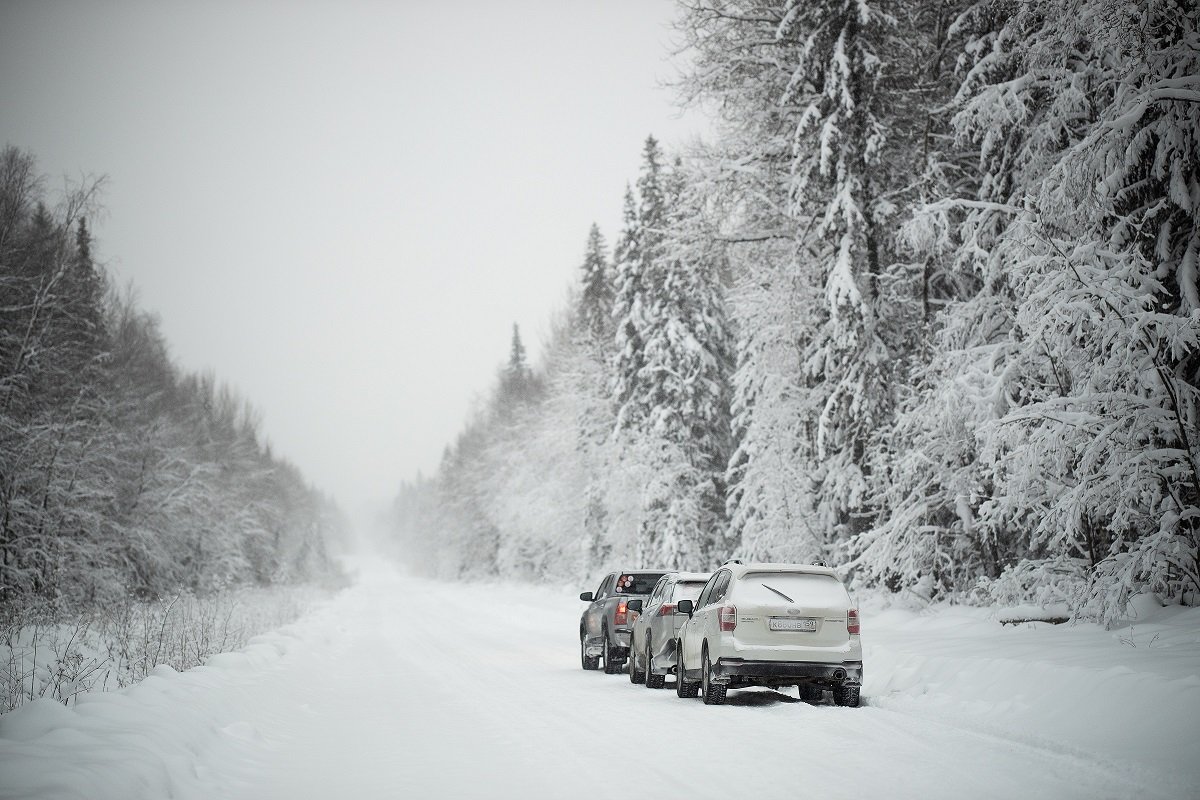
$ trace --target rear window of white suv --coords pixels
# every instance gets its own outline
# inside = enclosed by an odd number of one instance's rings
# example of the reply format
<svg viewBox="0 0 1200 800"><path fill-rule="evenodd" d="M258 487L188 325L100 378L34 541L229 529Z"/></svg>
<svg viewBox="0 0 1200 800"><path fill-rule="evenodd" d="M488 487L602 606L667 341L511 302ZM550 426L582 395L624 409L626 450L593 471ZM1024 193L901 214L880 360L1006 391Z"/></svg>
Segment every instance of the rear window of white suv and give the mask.
<svg viewBox="0 0 1200 800"><path fill-rule="evenodd" d="M790 572L752 572L744 575L736 585L736 598L741 601L767 604L776 603L790 603L800 605L833 606L845 606L849 601L848 594L842 583L831 575Z"/></svg>
<svg viewBox="0 0 1200 800"><path fill-rule="evenodd" d="M680 600L686 599L694 601L698 599L699 595L705 584L704 582L679 582L674 585L670 602L677 602Z"/></svg>

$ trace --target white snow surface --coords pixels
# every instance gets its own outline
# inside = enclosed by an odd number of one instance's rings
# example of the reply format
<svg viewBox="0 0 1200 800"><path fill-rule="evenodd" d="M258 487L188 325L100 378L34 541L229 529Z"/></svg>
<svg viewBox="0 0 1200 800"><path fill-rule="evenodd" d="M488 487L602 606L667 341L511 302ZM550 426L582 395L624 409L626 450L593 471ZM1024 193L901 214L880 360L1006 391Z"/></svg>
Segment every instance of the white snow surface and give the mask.
<svg viewBox="0 0 1200 800"><path fill-rule="evenodd" d="M1110 632L1093 625L999 624L995 609L945 608L923 611L863 608L866 682L862 709L800 703L795 691L731 690L727 707L714 707L629 683L627 677L580 670L577 641L580 604L572 591L513 584L464 586L415 579L379 562L361 572L358 582L303 620L182 674L164 668L127 690L84 695L73 708L42 700L0 717L0 798L253 798L570 798L614 793L667 798L1200 798L1200 609L1142 607L1134 625Z"/></svg>

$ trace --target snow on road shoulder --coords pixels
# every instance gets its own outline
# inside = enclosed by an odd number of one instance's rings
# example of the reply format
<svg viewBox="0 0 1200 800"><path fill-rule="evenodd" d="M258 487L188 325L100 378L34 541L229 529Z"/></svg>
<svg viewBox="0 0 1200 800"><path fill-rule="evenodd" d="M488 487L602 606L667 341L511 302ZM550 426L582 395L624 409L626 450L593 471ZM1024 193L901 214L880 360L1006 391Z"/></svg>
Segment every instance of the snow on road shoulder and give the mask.
<svg viewBox="0 0 1200 800"><path fill-rule="evenodd" d="M86 798L90 800L130 800L134 798L209 798L227 796L238 778L238 766L254 733L250 726L231 721L229 704L212 704L213 694L250 684L261 674L272 669L297 645L296 624L255 638L239 652L215 655L206 665L180 673L167 666L157 667L147 678L132 686L111 692L93 691L80 696L71 708L49 699L38 699L0 717L0 798Z"/></svg>
<svg viewBox="0 0 1200 800"><path fill-rule="evenodd" d="M870 705L1003 737L1067 755L1080 754L1103 759L1152 784L1162 784L1172 796L1200 796L1200 613L1200 609L1140 602L1136 621L1110 632L1089 623L1054 625L1042 622L1001 625L1003 614L994 609L941 607L920 613L890 609L866 615L864 643L867 676L864 691Z"/></svg>

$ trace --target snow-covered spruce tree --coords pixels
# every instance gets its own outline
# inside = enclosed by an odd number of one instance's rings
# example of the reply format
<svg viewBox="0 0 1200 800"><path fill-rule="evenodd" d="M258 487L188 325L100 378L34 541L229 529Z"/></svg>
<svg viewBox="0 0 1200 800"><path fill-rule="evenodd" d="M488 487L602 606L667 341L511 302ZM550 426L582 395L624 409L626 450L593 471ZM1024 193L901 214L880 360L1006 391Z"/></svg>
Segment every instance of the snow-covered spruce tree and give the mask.
<svg viewBox="0 0 1200 800"><path fill-rule="evenodd" d="M738 364L733 381L733 431L737 446L728 468L728 512L737 555L748 559L810 562L829 558L827 535L819 529L815 514L814 486L807 462L798 456L811 450L811 441L801 403L804 396L800 354L796 338L807 322L801 310L810 307L811 286L797 276L791 246L773 248L763 244L735 248L738 280L731 295L731 312L738 328Z"/></svg>
<svg viewBox="0 0 1200 800"><path fill-rule="evenodd" d="M519 410L535 400L540 390L539 381L528 364L525 347L521 339L518 325L514 322L512 332L509 359L500 374L492 404L493 412L499 424L506 424L514 420Z"/></svg>
<svg viewBox="0 0 1200 800"><path fill-rule="evenodd" d="M1012 305L1006 263L995 248L1009 226L1023 186L1020 181L1037 157L1026 128L1043 116L1035 87L1014 83L1026 69L1021 50L1028 31L1007 22L989 1L968 6L949 26L950 61L957 61L953 83L958 92L941 105L953 118L929 117L933 146L926 160L919 205L900 237L909 252L922 263L922 322L929 344L915 365L892 427L880 432L873 487L880 514L876 526L855 538L853 546L865 575L895 588L917 588L927 596L970 585L977 574L997 574L996 541L974 525L975 514L992 487L990 472L977 456L976 429L1003 411L1005 370Z"/></svg>
<svg viewBox="0 0 1200 800"><path fill-rule="evenodd" d="M890 355L876 328L883 241L881 226L891 208L879 200L882 188L876 179L887 139L878 84L882 64L875 50L894 21L866 3L792 1L787 6L779 34L804 43L785 101L803 107L796 129L797 137L815 136L819 150L798 147L792 196L805 206L816 198L824 206L813 230L810 248L823 280L825 307L819 310L812 338L804 342L805 414L815 425L815 446L808 457L814 482L819 525L839 544L870 521L866 469L870 459L868 448L873 429L887 422L891 403L887 366Z"/></svg>
<svg viewBox="0 0 1200 800"><path fill-rule="evenodd" d="M649 414L648 390L644 383L645 343L648 330L655 324L652 317L656 287L653 265L660 256L666 221L662 152L652 135L644 143L641 173L637 181L637 197L630 188L626 191L622 230L614 252L615 292L613 310L615 348L610 389L617 409L617 429L626 431L640 429Z"/></svg>
<svg viewBox="0 0 1200 800"><path fill-rule="evenodd" d="M117 554L105 551L107 473L116 436L106 419L102 277L92 262L84 219L93 207L95 183L67 191L52 208L48 206L34 157L11 146L0 151L0 612L41 599L69 604L118 595L122 592Z"/></svg>
<svg viewBox="0 0 1200 800"><path fill-rule="evenodd" d="M461 466L458 503L464 526L461 530L468 544L463 552L462 574L478 576L497 574L500 554L506 539L518 538L520 532L502 529L497 518L495 507L501 491L494 480L498 470L505 470L504 462L528 460L532 455L527 449L528 427L528 410L541 401L541 381L529 366L518 326L514 322L508 361L500 371L484 418L480 421L469 461Z"/></svg>
<svg viewBox="0 0 1200 800"><path fill-rule="evenodd" d="M1082 611L1112 618L1129 592L1145 586L1179 598L1194 584L1195 540L1188 508L1194 508L1194 454L1194 383L1195 321L1188 317L1186 272L1195 214L1178 188L1195 184L1195 109L1185 84L1195 72L1194 21L1178 6L1066 1L1048 6L975 6L960 22L968 37L954 123L962 142L975 144L979 155L974 194L932 202L910 227L912 241L938 253L946 274L965 290L939 313L939 350L919 376L918 389L900 415L882 524L861 540L868 569L909 582L934 576L942 588L967 588L975 575L1005 574L987 586L996 600L1068 600Z"/></svg>
<svg viewBox="0 0 1200 800"><path fill-rule="evenodd" d="M607 524L625 529L635 546L636 556L648 565L655 555L653 546L642 546L642 540L652 538L654 533L646 531L642 493L654 476L656 447L649 440L646 425L650 409L642 370L645 365L645 341L653 322L654 285L653 260L660 249L666 214L662 204L662 154L655 139L650 135L644 144L642 169L637 182L638 195L628 186L624 198L622 229L615 245L613 258L614 286L613 323L614 341L608 380L614 421L610 435L614 465L620 466L608 474L603 494L605 506L634 510L617 518L608 515Z"/></svg>
<svg viewBox="0 0 1200 800"><path fill-rule="evenodd" d="M1142 590L1189 604L1200 596L1200 446L1200 289L1197 285L1197 205L1200 194L1200 65L1197 9L1174 2L1116 4L1096 2L1072 5L1081 35L1108 58L1098 124L1060 160L1021 219L1013 240L1026 251L1015 278L1019 302L1015 329L1021 365L1043 365L1048 385L989 428L989 449L1004 453L1006 466L986 515L1005 521L1019 516L1031 520L1030 557L1006 576L1038 580L1046 569L1073 565L1086 581L1071 598L1081 613L1111 620L1123 613L1126 599Z"/></svg>
<svg viewBox="0 0 1200 800"><path fill-rule="evenodd" d="M722 111L727 149L714 169L726 175L725 185L760 185L744 192L724 238L743 245L790 239L790 253L779 242L766 265L747 262L737 251L731 258L739 272L736 306L741 337L735 401L739 446L730 468L730 513L746 554L828 559L870 512L866 499L869 436L889 414L888 350L877 333L879 286L887 268L881 224L892 210L881 198L886 126L881 112L879 43L885 39L894 21L870 4L837 2L703 2L685 5L679 24L696 64L682 84L685 97L715 102Z"/></svg>
<svg viewBox="0 0 1200 800"><path fill-rule="evenodd" d="M607 257L603 236L594 223L589 234L580 273L580 286L570 324L573 334L565 345L555 348L554 368L551 375L550 403L570 405L575 410L574 441L579 462L586 475L585 506L578 566L581 577L604 565L613 547L613 532L609 504L614 472L612 464L617 455L611 437L615 424L615 411L609 394L610 368L614 354L614 270ZM632 196L626 193L626 223L622 238L625 258L637 244L633 241L636 213Z"/></svg>
<svg viewBox="0 0 1200 800"><path fill-rule="evenodd" d="M699 568L725 552L723 473L729 449L728 388L731 349L716 263L706 240L698 198L685 197L683 167L665 168L656 140L647 138L638 190L637 216L631 219L632 197L626 197L626 227L619 242L616 263L618 292L614 312L617 327L612 387L617 409L614 442L619 452L621 478L632 479L641 496L636 558L640 563Z"/></svg>
<svg viewBox="0 0 1200 800"><path fill-rule="evenodd" d="M698 569L730 553L726 533L724 472L730 455L729 381L733 366L732 342L719 275L713 230L705 212L703 195L691 191L681 163L677 162L668 181L667 220L661 255L651 264L656 288L651 327L646 333L644 366L639 377L649 394L648 435L662 447L656 462L658 478L646 496L646 536L642 543L649 561Z"/></svg>
<svg viewBox="0 0 1200 800"><path fill-rule="evenodd" d="M794 135L799 110L778 102L787 92L801 44L777 36L784 6L777 2L702 4L684 5L677 26L694 67L683 75L677 87L684 101L718 109L718 139L700 154L703 173L693 178L693 190L703 192L712 216L721 220L713 253L726 260L730 274L729 311L737 333L731 403L734 450L727 468L729 535L737 555L753 559L809 561L825 557L826 536L816 531L813 482L801 453L811 449L811 437L800 407L804 395L800 343L811 334L809 311L821 302L820 280L799 256L806 251L798 232L811 229L815 208L805 208L792 197L793 168L798 142Z"/></svg>
<svg viewBox="0 0 1200 800"><path fill-rule="evenodd" d="M575 579L591 571L594 553L587 548L588 521L593 485L598 479L597 454L585 437L589 431L580 423L594 411L611 415L606 396L601 396L603 370L589 351L579 345L577 321L569 311L558 318L544 351L538 384L544 387L536 402L524 406L508 437L498 438L487 456L492 468L487 476L488 513L495 522L500 535L498 562L501 574L515 574L543 580ZM598 529L596 547L603 549L607 531Z"/></svg>
<svg viewBox="0 0 1200 800"><path fill-rule="evenodd" d="M1026 550L1028 523L1017 519L994 525L980 518L980 510L995 492L996 472L1004 463L980 457L980 431L1028 395L1028 385L1043 382L1042 368L1027 373L1014 361L1012 264L1023 256L1009 249L1019 209L1070 145L1080 140L1094 120L1088 88L1098 82L1099 55L1059 25L1060 13L1032 6L1008 7L986 2L967 6L948 29L948 43L957 54L955 97L948 103L950 140L936 136L920 198L925 201L906 224L902 240L922 265L922 306L929 346L915 365L892 430L881 431L875 488L880 521L853 543L866 574L894 586L918 587L926 595L969 589L980 574L992 577ZM931 117L936 132L942 121Z"/></svg>
<svg viewBox="0 0 1200 800"><path fill-rule="evenodd" d="M593 344L609 349L613 338L613 313L614 291L612 270L608 260L604 239L598 226L593 224L589 231L584 260L581 266L581 288L577 305L576 323L580 334Z"/></svg>

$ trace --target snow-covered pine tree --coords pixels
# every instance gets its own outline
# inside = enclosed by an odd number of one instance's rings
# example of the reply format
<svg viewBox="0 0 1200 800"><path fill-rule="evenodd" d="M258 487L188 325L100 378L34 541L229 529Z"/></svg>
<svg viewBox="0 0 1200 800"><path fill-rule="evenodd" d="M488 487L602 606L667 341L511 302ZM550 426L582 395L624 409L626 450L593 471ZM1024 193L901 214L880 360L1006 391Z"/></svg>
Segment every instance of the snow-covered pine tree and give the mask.
<svg viewBox="0 0 1200 800"><path fill-rule="evenodd" d="M504 425L514 420L522 408L534 400L539 390L538 382L527 361L526 350L519 333L519 326L514 322L512 330L509 359L501 372L492 404L497 421Z"/></svg>
<svg viewBox="0 0 1200 800"><path fill-rule="evenodd" d="M910 225L911 240L936 252L962 293L952 295L939 317L938 347L898 420L881 525L860 539L863 565L880 576L907 582L934 577L941 588L967 588L978 574L1003 577L985 584L998 601L1070 601L1080 612L1112 619L1130 594L1144 588L1185 599L1196 587L1195 472L1196 323L1189 300L1188 253L1194 239L1196 167L1195 14L1179 5L1064 0L1048 6L1015 5L1000 15L992 4L977 4L956 23L967 35L955 122L960 138L978 153L973 192L933 202Z"/></svg>
<svg viewBox="0 0 1200 800"><path fill-rule="evenodd" d="M1081 613L1110 620L1124 613L1126 599L1141 591L1153 591L1163 598L1194 603L1200 596L1200 421L1200 302L1196 268L1200 239L1196 224L1200 189L1200 103L1198 12L1194 5L1171 2L1131 3L1077 2L1063 8L1074 22L1064 32L1080 49L1103 54L1102 91L1087 98L1100 117L1084 137L1058 160L1016 225L1013 240L1025 257L1015 263L1017 360L1027 373L1046 375L1045 384L988 429L989 451L1003 454L1006 466L987 514L1005 522L1016 517L1031 520L1030 559L1016 566L1011 574L1039 577L1066 564L1081 577L1071 599Z"/></svg>
<svg viewBox="0 0 1200 800"><path fill-rule="evenodd" d="M597 224L593 224L589 231L584 260L581 269L581 285L575 320L582 333L592 342L602 347L606 353L611 347L613 336L613 317L614 291L612 271L608 261L604 239Z"/></svg>
<svg viewBox="0 0 1200 800"><path fill-rule="evenodd" d="M480 474L487 515L494 522L498 535L497 565L500 573L538 580L580 578L581 556L579 532L585 529L590 463L583 449L578 421L593 399L581 389L579 366L593 361L578 340L578 324L568 311L555 320L537 376L539 391L535 401L522 407L514 420L498 432L483 456L487 468Z"/></svg>
<svg viewBox="0 0 1200 800"><path fill-rule="evenodd" d="M684 95L721 108L729 147L713 170L725 173L725 184L756 189L743 192L725 236L751 253L780 237L791 242L789 253L781 243L770 256L776 267L744 262L742 253L732 256L740 274L736 296L742 340L735 397L740 443L731 467L730 513L745 552L831 559L836 543L847 538L869 511L866 496L869 436L889 414L888 351L877 334L877 300L884 271L882 224L892 209L880 199L878 176L885 173L886 126L878 88L882 66L877 50L895 23L871 3L819 2L744 2L702 2L686 5L679 24L697 64L683 82Z"/></svg>
<svg viewBox="0 0 1200 800"><path fill-rule="evenodd" d="M580 546L580 571L585 574L592 569L601 567L612 547L608 498L612 473L610 462L616 455L611 439L615 423L615 410L609 394L610 366L614 353L614 270L608 260L603 238L597 225L590 229L580 274L580 289L572 318L575 330L569 347L565 347L552 377L551 402L571 403L576 415L574 430L578 460L586 476L583 540ZM622 239L626 256L636 245L633 236L636 214L631 194L626 194L626 228Z"/></svg>
<svg viewBox="0 0 1200 800"><path fill-rule="evenodd" d="M724 474L730 451L729 383L733 365L732 342L719 275L713 228L705 213L703 195L690 189L681 163L677 162L664 185L665 228L658 257L651 263L656 290L652 316L654 324L645 332L645 363L639 376L649 402L646 434L661 447L654 464L658 479L647 494L644 549L649 560L698 570L727 554Z"/></svg>
<svg viewBox="0 0 1200 800"><path fill-rule="evenodd" d="M644 382L646 332L656 324L653 318L654 299L658 289L653 265L660 256L667 221L662 156L657 140L649 135L644 144L641 172L637 181L637 196L627 189L625 200L623 227L614 255L616 292L613 311L615 327L615 349L611 389L617 409L617 429L621 431L637 431L644 425L650 410L649 391Z"/></svg>
<svg viewBox="0 0 1200 800"><path fill-rule="evenodd" d="M866 473L871 435L890 415L891 398L886 369L890 355L876 329L883 240L880 224L887 217L889 206L878 201L881 191L876 179L887 138L878 83L882 65L876 49L895 21L870 3L789 1L778 35L803 43L784 102L803 108L794 131L798 140L815 136L817 151L800 144L795 149L793 197L803 206L815 201L823 207L807 244L824 288L825 306L815 310L813 335L804 342L805 399L802 411L813 425L814 445L806 455L814 481L819 525L832 542L843 542L870 518Z"/></svg>
<svg viewBox="0 0 1200 800"><path fill-rule="evenodd" d="M638 562L699 568L725 550L723 474L729 451L728 379L731 361L731 348L717 266L704 225L700 223L701 201L684 199L686 181L681 164L665 169L657 140L646 138L637 199L626 193L624 229L616 247L616 349L611 386L617 410L613 438L620 460L619 481L610 478L618 496L629 493L631 476L640 500L636 523ZM634 521L622 513L622 524Z"/></svg>
<svg viewBox="0 0 1200 800"><path fill-rule="evenodd" d="M874 490L879 509L878 524L853 543L866 575L894 586L919 586L926 594L969 589L979 575L994 577L1025 550L1028 525L1023 519L994 524L979 513L995 492L996 473L1005 463L981 457L981 430L1028 396L1028 385L1042 383L1042 369L1027 373L1015 363L1013 266L1022 256L1008 248L1026 195L1037 190L1057 158L1084 135L1093 118L1086 97L1097 72L1097 55L1086 48L1078 51L1055 12L1028 5L1004 14L993 2L979 2L965 8L948 28L946 41L957 55L955 96L947 104L952 141L938 137L927 165L920 205L905 226L902 240L923 265L922 304L929 344L912 373L893 427L880 433Z"/></svg>
<svg viewBox="0 0 1200 800"><path fill-rule="evenodd" d="M809 311L822 301L818 281L807 268L800 232L811 229L814 209L796 202L792 195L793 165L799 143L793 136L798 110L778 102L787 93L801 44L777 35L784 7L778 2L702 3L684 5L677 25L694 68L683 74L678 87L684 100L719 110L719 138L700 155L705 171L693 180L693 191L703 191L712 214L721 220L712 250L727 262L731 278L729 312L737 330L737 366L732 378L733 451L727 473L730 540L739 556L763 560L813 560L824 556L825 535L814 533L813 484L805 462L798 456L812 441L800 408L803 383L800 342L811 333Z"/></svg>
<svg viewBox="0 0 1200 800"><path fill-rule="evenodd" d="M944 58L955 65L950 97L941 98L942 113L928 118L931 148L925 159L919 203L900 236L905 249L922 263L922 322L927 343L910 376L892 426L879 432L872 490L879 512L877 524L852 542L865 577L893 587L917 588L927 595L967 586L978 574L998 574L997 542L973 523L979 506L990 493L992 482L987 466L978 460L976 430L1003 411L1003 383L1012 305L1006 265L995 247L1012 222L1013 202L1019 202L1019 179L1035 156L1024 125L1039 115L1030 89L998 98L989 94L989 87L1009 87L1024 69L1020 51L1023 29L1009 27L988 1L964 8L949 26L943 44L951 48Z"/></svg>

